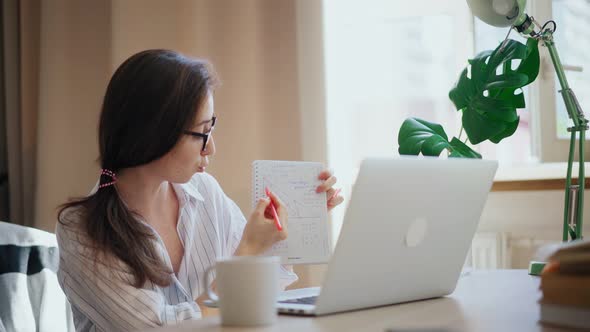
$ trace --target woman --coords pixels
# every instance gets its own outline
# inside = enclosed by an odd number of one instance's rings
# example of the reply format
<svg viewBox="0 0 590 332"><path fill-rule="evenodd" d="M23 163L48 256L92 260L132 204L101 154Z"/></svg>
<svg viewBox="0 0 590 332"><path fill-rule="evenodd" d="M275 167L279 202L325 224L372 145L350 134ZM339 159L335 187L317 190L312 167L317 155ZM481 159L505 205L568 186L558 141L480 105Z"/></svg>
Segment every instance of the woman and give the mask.
<svg viewBox="0 0 590 332"><path fill-rule="evenodd" d="M169 50L147 50L132 56L117 69L110 81L103 102L99 128L99 143L101 174L98 186L89 196L71 201L61 206L56 230L60 251L59 281L72 306L77 331L105 331L134 330L152 326L175 324L183 320L201 318L203 310L204 290L201 283L204 271L220 257L261 254L276 242L287 238L287 230L277 231L269 211L270 199L261 199L247 221L235 203L226 196L214 178L205 172L209 159L216 151L212 133L216 120L212 95L216 79L205 62L188 58ZM324 182L316 189L332 198L336 179L327 170L318 176ZM296 280L296 276L288 267L282 267L281 282L284 287ZM286 209L278 197L271 193L272 200L282 221L287 221ZM338 195L327 202L330 210L344 199Z"/></svg>

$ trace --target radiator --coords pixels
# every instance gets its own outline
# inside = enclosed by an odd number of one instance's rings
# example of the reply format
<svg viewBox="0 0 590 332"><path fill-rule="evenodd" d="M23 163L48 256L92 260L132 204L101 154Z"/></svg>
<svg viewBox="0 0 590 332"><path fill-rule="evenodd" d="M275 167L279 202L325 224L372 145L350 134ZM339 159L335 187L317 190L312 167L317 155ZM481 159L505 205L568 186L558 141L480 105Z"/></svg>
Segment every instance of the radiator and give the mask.
<svg viewBox="0 0 590 332"><path fill-rule="evenodd" d="M511 268L511 251L508 244L509 234L502 232L484 232L480 233L476 233L472 242L472 246L469 255L468 255L466 264L475 269L502 269Z"/></svg>
<svg viewBox="0 0 590 332"><path fill-rule="evenodd" d="M553 233L547 234L538 231L534 234L524 235L519 235L506 232L477 232L474 237L471 248L467 256L465 267L470 267L476 269L526 269L531 260L539 260L536 254L540 248L551 244L560 243L559 239L555 237Z"/></svg>

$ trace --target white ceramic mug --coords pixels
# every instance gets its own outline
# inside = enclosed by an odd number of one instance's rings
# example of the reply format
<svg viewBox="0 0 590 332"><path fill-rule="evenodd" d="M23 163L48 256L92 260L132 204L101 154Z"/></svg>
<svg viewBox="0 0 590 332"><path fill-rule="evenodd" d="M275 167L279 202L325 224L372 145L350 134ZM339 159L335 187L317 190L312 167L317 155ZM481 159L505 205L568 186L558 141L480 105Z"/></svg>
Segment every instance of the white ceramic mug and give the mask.
<svg viewBox="0 0 590 332"><path fill-rule="evenodd" d="M276 303L279 293L279 278L280 258L275 256L237 256L217 261L215 266L209 267L206 271L204 281L206 290L209 297L220 309L222 325L245 326L252 326L269 325L275 323L277 319ZM211 273L214 269L216 273L216 282L217 294L210 288L211 278Z"/></svg>

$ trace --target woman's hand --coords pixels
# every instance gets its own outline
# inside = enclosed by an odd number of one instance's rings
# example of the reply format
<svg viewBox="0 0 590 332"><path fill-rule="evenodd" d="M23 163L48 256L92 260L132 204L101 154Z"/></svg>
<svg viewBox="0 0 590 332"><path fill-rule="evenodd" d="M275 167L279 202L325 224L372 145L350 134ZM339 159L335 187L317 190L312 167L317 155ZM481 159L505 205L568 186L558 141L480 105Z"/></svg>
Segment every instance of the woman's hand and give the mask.
<svg viewBox="0 0 590 332"><path fill-rule="evenodd" d="M287 221L288 217L286 208L282 201L273 193L269 192L270 199L266 198L260 199L256 207L252 213L247 223L243 232L242 238L235 253L236 256L245 255L257 255L263 253L267 250L275 243L287 239ZM274 203L282 228L281 232L277 229L270 204L271 200Z"/></svg>
<svg viewBox="0 0 590 332"><path fill-rule="evenodd" d="M324 170L319 174L318 178L324 182L316 188L316 193L326 192L327 202L328 211L333 210L332 209L340 204L344 201L344 198L336 193L337 190L333 188L334 185L337 181L336 177L332 175L332 173L328 170Z"/></svg>

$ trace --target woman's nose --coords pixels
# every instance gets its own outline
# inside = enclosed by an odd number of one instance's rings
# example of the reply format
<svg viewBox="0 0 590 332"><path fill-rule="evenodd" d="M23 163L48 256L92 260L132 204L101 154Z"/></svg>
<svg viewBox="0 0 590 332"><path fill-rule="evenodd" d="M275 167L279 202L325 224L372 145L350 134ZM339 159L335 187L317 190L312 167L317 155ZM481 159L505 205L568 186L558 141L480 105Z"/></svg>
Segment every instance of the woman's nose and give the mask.
<svg viewBox="0 0 590 332"><path fill-rule="evenodd" d="M203 150L201 154L204 156L211 155L213 155L215 152L215 148L214 137L211 135L208 140L205 150Z"/></svg>

